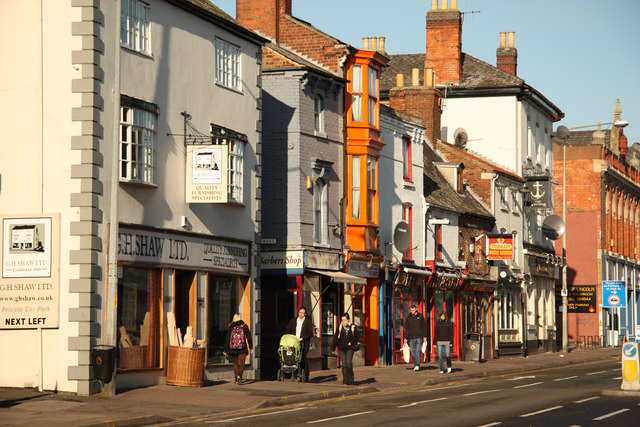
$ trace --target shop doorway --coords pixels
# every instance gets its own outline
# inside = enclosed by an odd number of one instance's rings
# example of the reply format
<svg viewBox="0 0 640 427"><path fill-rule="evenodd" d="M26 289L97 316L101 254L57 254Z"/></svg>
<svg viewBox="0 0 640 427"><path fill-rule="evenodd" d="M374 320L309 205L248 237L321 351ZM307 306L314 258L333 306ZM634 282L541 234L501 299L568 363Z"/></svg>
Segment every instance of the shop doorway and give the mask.
<svg viewBox="0 0 640 427"><path fill-rule="evenodd" d="M465 350L465 360L476 361L490 359L492 358L492 301L493 297L490 293L482 292L468 292L464 291L462 295L461 312L462 310L462 329L463 347Z"/></svg>
<svg viewBox="0 0 640 427"><path fill-rule="evenodd" d="M184 336L188 325L194 327L193 335L197 337L196 330L196 316L197 314L195 305L196 297L196 272L192 271L176 270L174 274L174 281L175 285L174 296L174 313L177 327L180 333Z"/></svg>
<svg viewBox="0 0 640 427"><path fill-rule="evenodd" d="M427 330L429 330L428 312L425 310L426 306L423 299L423 291L421 287L410 287L394 286L393 291L393 364L404 363L402 356L402 349L405 337L404 324L406 317L410 312L411 305L415 304L417 308L418 312L422 313L425 318Z"/></svg>

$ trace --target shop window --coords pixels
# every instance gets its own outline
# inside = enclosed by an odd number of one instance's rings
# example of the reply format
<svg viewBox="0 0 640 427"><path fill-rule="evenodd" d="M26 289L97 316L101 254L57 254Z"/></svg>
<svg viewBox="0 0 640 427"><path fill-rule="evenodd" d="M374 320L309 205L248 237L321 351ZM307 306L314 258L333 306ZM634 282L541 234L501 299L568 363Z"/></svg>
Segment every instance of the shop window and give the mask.
<svg viewBox="0 0 640 427"><path fill-rule="evenodd" d="M208 280L208 332L207 337L208 359L208 364L218 364L229 363L223 353L228 327L232 320L233 316L238 310L238 288L235 277L217 276L210 274ZM247 323L249 323L248 319L243 319Z"/></svg>
<svg viewBox="0 0 640 427"><path fill-rule="evenodd" d="M118 303L117 308L118 330L118 370L135 369L159 367L159 324L160 270L143 268L123 267L121 276L118 280Z"/></svg>
<svg viewBox="0 0 640 427"><path fill-rule="evenodd" d="M514 294L500 294L499 325L500 329L513 329L517 328L517 325L515 317L515 307Z"/></svg>

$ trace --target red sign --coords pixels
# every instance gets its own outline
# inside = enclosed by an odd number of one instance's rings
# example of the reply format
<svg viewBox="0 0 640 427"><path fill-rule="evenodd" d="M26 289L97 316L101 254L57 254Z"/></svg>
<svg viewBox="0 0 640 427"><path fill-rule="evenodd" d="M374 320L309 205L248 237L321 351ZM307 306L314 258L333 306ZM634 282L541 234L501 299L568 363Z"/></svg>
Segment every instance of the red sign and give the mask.
<svg viewBox="0 0 640 427"><path fill-rule="evenodd" d="M495 236L488 236L487 241L487 259L492 260L513 260L513 235L497 235Z"/></svg>

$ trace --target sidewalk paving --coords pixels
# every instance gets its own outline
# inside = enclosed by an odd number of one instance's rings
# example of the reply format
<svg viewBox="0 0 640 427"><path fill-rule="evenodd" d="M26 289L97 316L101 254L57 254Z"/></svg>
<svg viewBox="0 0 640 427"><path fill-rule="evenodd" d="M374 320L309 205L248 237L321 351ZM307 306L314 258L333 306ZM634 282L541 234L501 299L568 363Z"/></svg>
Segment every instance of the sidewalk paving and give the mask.
<svg viewBox="0 0 640 427"><path fill-rule="evenodd" d="M156 424L189 417L197 417L235 411L276 406L358 394L436 384L467 379L524 373L541 369L606 360L620 360L621 349L616 347L584 350L574 350L565 355L558 353L544 353L532 355L526 358L511 356L481 363L453 361L453 373L440 375L437 361L424 364L419 372L415 372L412 365L354 367L356 386L341 385L341 369L311 372L311 382L307 383L247 380L241 387L230 381L219 381L202 387L194 388L159 385L122 392L114 396L97 395L85 397L67 393L42 393L29 389L0 388L0 425L90 426L95 425L136 426Z"/></svg>

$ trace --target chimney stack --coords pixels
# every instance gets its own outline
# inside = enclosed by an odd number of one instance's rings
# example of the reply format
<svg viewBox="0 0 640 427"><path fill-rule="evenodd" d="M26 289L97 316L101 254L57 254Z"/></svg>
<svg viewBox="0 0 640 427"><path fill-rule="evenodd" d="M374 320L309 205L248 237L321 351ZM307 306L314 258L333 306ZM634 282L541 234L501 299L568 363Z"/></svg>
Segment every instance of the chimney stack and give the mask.
<svg viewBox="0 0 640 427"><path fill-rule="evenodd" d="M236 18L241 24L250 29L258 32L278 43L280 38L280 20L282 15L286 14L291 15L292 9L292 0L236 0Z"/></svg>
<svg viewBox="0 0 640 427"><path fill-rule="evenodd" d="M457 8L457 0L451 0L451 7L447 6L448 0L441 0L441 5L438 9L438 0L432 0L431 9L427 14L427 27L425 67L435 70L436 83L455 83L460 82L462 73L461 37L462 25L462 14Z"/></svg>
<svg viewBox="0 0 640 427"><path fill-rule="evenodd" d="M628 141L627 137L623 134L623 129L620 129L619 142L620 158L625 158L628 152Z"/></svg>
<svg viewBox="0 0 640 427"><path fill-rule="evenodd" d="M517 76L517 50L514 46L515 33L511 31L507 33L505 32L500 32L500 45L496 52L497 58L497 68L498 68L512 75Z"/></svg>

